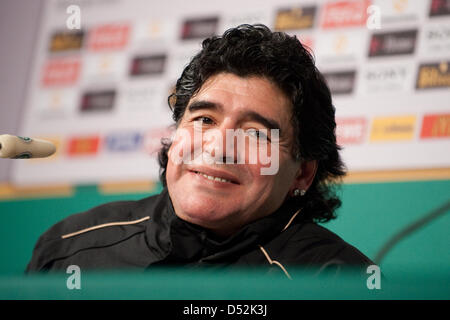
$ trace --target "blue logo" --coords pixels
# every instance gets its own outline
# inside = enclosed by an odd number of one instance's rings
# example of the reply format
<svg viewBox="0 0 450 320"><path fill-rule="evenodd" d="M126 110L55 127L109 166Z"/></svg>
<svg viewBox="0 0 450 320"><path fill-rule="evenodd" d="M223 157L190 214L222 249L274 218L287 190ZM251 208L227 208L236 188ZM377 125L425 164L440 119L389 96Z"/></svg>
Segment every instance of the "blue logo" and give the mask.
<svg viewBox="0 0 450 320"><path fill-rule="evenodd" d="M106 136L105 140L105 144L108 151L115 152L130 152L138 150L142 144L143 138L142 134L135 132L125 132L123 133L116 133Z"/></svg>

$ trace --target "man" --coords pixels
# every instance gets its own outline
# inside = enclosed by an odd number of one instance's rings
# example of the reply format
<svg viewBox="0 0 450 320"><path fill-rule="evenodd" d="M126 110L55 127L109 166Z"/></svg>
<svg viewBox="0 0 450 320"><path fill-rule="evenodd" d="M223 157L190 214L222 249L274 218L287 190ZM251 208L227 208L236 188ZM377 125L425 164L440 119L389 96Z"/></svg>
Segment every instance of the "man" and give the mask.
<svg viewBox="0 0 450 320"><path fill-rule="evenodd" d="M51 228L39 238L27 271L48 270L63 270L73 263L83 269L114 269L147 268L164 265L203 266L259 266L277 270L289 276L290 266L321 270L346 266L364 267L373 263L359 251L328 230L316 224L335 218L335 211L341 203L332 190L335 182L346 173L336 145L334 110L329 89L309 53L295 37L272 31L262 25L243 25L225 32L223 36L206 39L201 50L184 70L177 83L174 95L169 98L177 130L172 139L163 143L160 154L161 180L165 188L161 194L136 201L109 203L67 218Z"/></svg>

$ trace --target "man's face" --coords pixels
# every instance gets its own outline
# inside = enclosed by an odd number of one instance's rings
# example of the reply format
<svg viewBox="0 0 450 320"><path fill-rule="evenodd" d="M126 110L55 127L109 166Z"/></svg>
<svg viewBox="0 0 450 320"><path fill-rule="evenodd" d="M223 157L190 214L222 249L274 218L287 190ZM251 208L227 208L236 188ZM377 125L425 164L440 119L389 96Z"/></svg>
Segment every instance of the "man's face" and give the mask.
<svg viewBox="0 0 450 320"><path fill-rule="evenodd" d="M176 136L169 151L169 160L166 172L167 186L176 214L182 219L209 229L220 235L230 235L244 225L252 221L270 214L282 205L300 170L300 162L294 160L291 155L293 144L293 129L291 124L292 106L286 95L276 86L264 77L248 77L244 78L228 73L222 73L211 77L204 83L197 94L192 97L177 128L177 133L182 132L191 136L190 140ZM251 161L248 157L258 149L273 155L270 148L277 147L277 160L278 170L275 174L263 175L261 169L270 166L258 157L258 161ZM244 133L245 143L238 148L239 144L234 140L234 150L230 152L230 139L226 139L228 133L240 129ZM260 129L265 129L268 136L267 143L260 143L257 137ZM215 159L224 161L200 161L196 155L209 155ZM196 158L194 162L179 161L187 153ZM270 136L271 129L279 129L279 138ZM203 138L199 141L193 138L201 133Z"/></svg>

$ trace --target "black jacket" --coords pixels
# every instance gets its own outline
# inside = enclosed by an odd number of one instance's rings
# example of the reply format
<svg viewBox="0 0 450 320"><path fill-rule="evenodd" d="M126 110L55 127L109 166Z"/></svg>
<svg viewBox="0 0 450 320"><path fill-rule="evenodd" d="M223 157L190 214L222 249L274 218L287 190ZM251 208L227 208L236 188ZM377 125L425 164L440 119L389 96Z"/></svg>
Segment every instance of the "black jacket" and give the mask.
<svg viewBox="0 0 450 320"><path fill-rule="evenodd" d="M161 194L145 198L138 201L123 201L104 204L82 213L73 215L54 225L40 237L35 247L32 258L27 267L27 272L39 271L64 270L70 265L77 265L83 270L122 270L145 269L154 266L180 265L187 266L243 267L256 265L283 272L289 277L289 268L293 266L312 268L320 270L345 266L365 267L374 263L355 248L330 231L314 223L301 221L301 212L293 219L296 210L285 204L273 214L248 224L230 238L224 239L217 239L205 229L180 219L175 214L166 188Z"/></svg>

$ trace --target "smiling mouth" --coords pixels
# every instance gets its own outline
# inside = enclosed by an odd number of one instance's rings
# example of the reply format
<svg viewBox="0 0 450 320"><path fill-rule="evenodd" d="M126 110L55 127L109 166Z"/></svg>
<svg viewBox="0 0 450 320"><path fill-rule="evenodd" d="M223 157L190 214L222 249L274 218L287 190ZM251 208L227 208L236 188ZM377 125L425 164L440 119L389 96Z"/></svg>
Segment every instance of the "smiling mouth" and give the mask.
<svg viewBox="0 0 450 320"><path fill-rule="evenodd" d="M191 171L194 173L200 175L209 180L218 182L231 183L236 184L236 183L230 180L224 178L212 176L198 171Z"/></svg>

